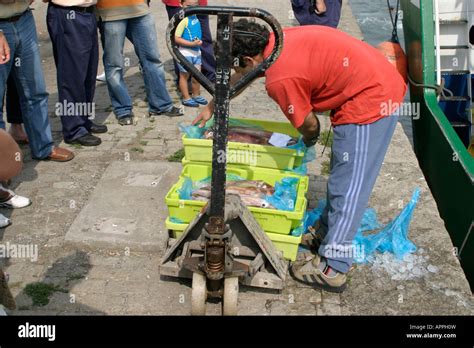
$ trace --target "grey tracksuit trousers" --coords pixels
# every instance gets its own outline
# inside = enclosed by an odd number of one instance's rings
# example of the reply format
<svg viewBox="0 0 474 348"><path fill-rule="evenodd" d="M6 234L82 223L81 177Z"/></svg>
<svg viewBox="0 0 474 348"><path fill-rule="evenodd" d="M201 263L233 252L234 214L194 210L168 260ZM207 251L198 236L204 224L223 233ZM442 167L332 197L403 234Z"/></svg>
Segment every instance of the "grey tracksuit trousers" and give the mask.
<svg viewBox="0 0 474 348"><path fill-rule="evenodd" d="M339 272L347 273L351 267L354 250L352 243L359 227L371 193L379 173L398 120L398 116L389 116L381 119L371 124L365 125L348 124L334 127L334 138L329 179L327 189L327 206L321 217L321 230L325 238L319 250L319 254L327 259L329 266Z"/></svg>

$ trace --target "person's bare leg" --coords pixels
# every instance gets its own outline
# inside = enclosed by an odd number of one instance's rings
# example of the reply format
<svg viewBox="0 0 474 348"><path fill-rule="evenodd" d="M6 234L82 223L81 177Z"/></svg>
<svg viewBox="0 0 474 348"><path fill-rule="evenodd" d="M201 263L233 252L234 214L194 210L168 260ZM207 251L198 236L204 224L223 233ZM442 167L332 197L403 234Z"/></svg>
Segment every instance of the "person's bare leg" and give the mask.
<svg viewBox="0 0 474 348"><path fill-rule="evenodd" d="M180 72L179 83L179 87L184 100L186 100L190 99L190 96L188 88L188 80L190 75L191 74L187 73Z"/></svg>
<svg viewBox="0 0 474 348"><path fill-rule="evenodd" d="M316 0L316 9L315 11L318 15L323 14L327 11L327 6L326 8L325 0Z"/></svg>
<svg viewBox="0 0 474 348"><path fill-rule="evenodd" d="M22 124L11 124L9 132L12 137L18 142L18 141L23 142L27 142L28 140L27 134L25 132Z"/></svg>
<svg viewBox="0 0 474 348"><path fill-rule="evenodd" d="M197 97L200 96L200 85L198 81L194 78L192 78L192 91L193 97Z"/></svg>

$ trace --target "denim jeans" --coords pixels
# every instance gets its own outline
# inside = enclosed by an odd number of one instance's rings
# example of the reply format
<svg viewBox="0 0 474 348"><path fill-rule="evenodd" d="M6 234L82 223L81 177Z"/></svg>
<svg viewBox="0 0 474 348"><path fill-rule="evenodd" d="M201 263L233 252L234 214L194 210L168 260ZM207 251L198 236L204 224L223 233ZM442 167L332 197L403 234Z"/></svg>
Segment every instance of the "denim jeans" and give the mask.
<svg viewBox="0 0 474 348"><path fill-rule="evenodd" d="M46 90L39 49L36 29L34 19L29 9L17 22L0 22L0 27L3 31L11 50L11 60L7 63L0 66L0 111L0 128L5 128L5 124L3 120L3 97L5 93L8 78L11 73L16 84L23 116L23 120L26 132L28 136L32 157L39 159L43 159L49 156L52 150L53 144L51 129L48 116L48 94Z"/></svg>
<svg viewBox="0 0 474 348"><path fill-rule="evenodd" d="M128 38L132 43L141 64L149 107L149 112L162 112L169 111L172 107L172 100L166 88L166 82L163 64L160 59L157 40L157 36L154 22L151 14L139 17L121 20L100 22L101 38L103 49L103 59L108 89L114 111L117 118L121 118L126 116L132 112L132 101L124 81L124 63L123 50L125 38Z"/></svg>

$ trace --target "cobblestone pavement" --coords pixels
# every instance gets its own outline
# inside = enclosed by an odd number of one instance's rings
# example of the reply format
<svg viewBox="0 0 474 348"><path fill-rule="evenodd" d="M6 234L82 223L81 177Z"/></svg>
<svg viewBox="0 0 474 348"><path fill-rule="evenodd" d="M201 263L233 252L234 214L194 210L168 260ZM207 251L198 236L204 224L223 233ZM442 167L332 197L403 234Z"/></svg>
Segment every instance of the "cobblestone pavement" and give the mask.
<svg viewBox="0 0 474 348"><path fill-rule="evenodd" d="M131 45L127 43L124 54L131 62L126 74L126 81L134 101L136 126L124 128L117 125L112 113L105 84L98 83L96 98L97 120L108 125L110 131L102 136L103 144L96 148L69 147L76 153L76 160L66 164L31 161L28 148L24 148L26 158L24 172L14 180L13 186L18 193L30 197L34 203L31 207L13 212L0 211L10 216L15 224L0 231L1 243L33 244L39 246L39 259L35 262L18 259L9 259L6 269L10 276L10 285L18 303L18 309L12 314L166 314L187 315L190 311L191 282L160 279L158 265L163 253L117 248L97 248L65 243L64 237L76 217L87 202L105 170L111 162L124 160L139 161L164 160L182 147L177 122L190 122L198 113L193 109L186 109L186 116L180 119L144 117L147 111L143 83ZM370 204L377 209L380 219L385 223L399 212L398 201L407 201L416 185L422 188L423 194L412 223L411 236L417 245L424 248L430 256L430 262L440 268L439 272L419 279L402 282L392 280L389 275L375 273L369 266L360 266L350 275L350 286L344 294L338 295L317 291L288 279L286 289L280 293L245 288L240 291L239 314L261 315L438 314L474 314L472 296L458 262L452 252L452 244L440 218L409 143L410 129L399 125ZM234 100L231 107L232 116L285 120L278 107L267 97L261 80L253 84L248 91ZM37 1L35 14L40 35L44 66L50 98L50 110L53 111L57 98L55 72L50 45L45 28L45 5ZM164 6L157 0L152 3L169 90L175 102L180 103L173 83L171 59L163 41L167 21ZM294 25L288 0L240 0L237 5L261 7L268 10L276 16L284 26ZM33 306L30 298L23 291L27 284L40 281L57 285L65 291L55 292L47 306L41 307ZM319 198L324 197L326 179L320 175L323 158L310 165L311 181L310 203L313 207ZM361 33L346 1L341 28L360 39ZM57 142L61 141L60 124L51 111L54 136ZM208 314L219 314L219 305L212 305L208 307ZM237 2L216 0L209 3L231 5ZM162 220L161 227L149 226L164 233Z"/></svg>

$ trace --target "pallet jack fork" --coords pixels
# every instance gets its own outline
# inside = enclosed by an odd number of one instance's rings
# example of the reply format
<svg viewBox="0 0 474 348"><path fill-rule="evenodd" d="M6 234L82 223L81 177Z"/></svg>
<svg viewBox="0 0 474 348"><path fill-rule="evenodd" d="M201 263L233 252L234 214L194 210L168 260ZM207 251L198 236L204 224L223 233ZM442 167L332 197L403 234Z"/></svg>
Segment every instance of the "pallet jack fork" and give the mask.
<svg viewBox="0 0 474 348"><path fill-rule="evenodd" d="M280 25L271 14L261 9L250 8L206 6L184 8L171 19L167 29L167 44L172 56L189 71L214 98L215 107L214 116L214 132L211 187L211 198L208 204L188 226L181 238L170 245L160 266L160 275L181 278L192 278L192 303L191 314L203 316L206 312L206 299L211 298L222 299L223 315L237 315L239 283L249 286L281 290L284 286L288 264L261 228L247 208L236 195L226 195L226 161L221 160L227 149L229 110L230 100L272 65L280 55L283 45L283 33ZM174 39L177 26L182 19L192 15L217 15L216 74L215 85L190 63L179 51ZM274 32L275 38L274 49L268 58L255 69L230 86L231 69L234 63L232 56L232 35L252 35L252 33L233 32L233 17L247 17L258 18L266 22Z"/></svg>

